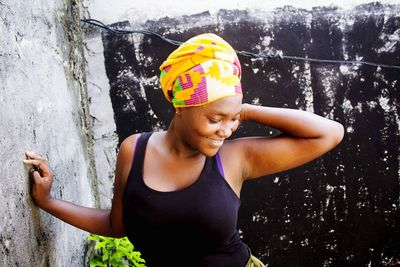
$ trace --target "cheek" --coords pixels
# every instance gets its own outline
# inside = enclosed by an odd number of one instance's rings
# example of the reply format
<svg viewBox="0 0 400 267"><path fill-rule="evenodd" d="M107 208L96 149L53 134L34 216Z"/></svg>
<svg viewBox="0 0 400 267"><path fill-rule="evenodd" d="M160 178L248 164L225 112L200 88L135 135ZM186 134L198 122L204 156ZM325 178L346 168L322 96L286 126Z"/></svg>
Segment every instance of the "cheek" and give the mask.
<svg viewBox="0 0 400 267"><path fill-rule="evenodd" d="M239 120L236 120L233 124L231 130L232 128L232 133L236 131L238 128L240 124Z"/></svg>
<svg viewBox="0 0 400 267"><path fill-rule="evenodd" d="M201 141L204 137L208 137L209 136L216 130L216 126L215 125L211 125L203 120L199 118L192 118L189 120L185 121L186 135L191 141L192 142L197 143Z"/></svg>
<svg viewBox="0 0 400 267"><path fill-rule="evenodd" d="M218 124L202 123L204 124L199 125L198 130L198 132L200 135L207 136L214 134L218 129Z"/></svg>

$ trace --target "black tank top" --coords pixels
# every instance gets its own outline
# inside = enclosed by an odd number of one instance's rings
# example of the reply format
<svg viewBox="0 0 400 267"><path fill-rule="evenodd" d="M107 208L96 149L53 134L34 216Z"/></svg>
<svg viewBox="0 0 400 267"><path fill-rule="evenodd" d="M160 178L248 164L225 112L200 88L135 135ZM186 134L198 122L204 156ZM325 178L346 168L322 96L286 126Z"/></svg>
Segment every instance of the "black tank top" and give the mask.
<svg viewBox="0 0 400 267"><path fill-rule="evenodd" d="M244 267L249 257L249 253L245 244L241 241L237 228L237 219L240 201L219 170L217 157L207 157L201 174L193 184L181 190L169 192L161 192L150 188L143 182L143 167L146 145L152 133L143 133L138 139L130 172L125 188L123 198L123 221L126 234L137 250L141 252L147 267L234 267Z"/></svg>

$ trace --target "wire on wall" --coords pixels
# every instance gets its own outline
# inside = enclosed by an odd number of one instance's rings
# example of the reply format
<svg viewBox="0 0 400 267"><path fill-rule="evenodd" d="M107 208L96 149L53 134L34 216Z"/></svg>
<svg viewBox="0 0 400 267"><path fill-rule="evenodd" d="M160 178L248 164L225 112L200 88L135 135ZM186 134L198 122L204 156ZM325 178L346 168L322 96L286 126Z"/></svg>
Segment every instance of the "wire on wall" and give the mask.
<svg viewBox="0 0 400 267"><path fill-rule="evenodd" d="M314 62L320 63L343 64L348 64L355 65L360 64L372 66L376 67L397 69L400 70L400 65L394 65L378 63L359 60L335 60L323 59L304 57L285 55L283 55L282 51L267 51L263 53L254 53L246 51L239 51L235 50L237 54L248 57L253 58L276 59L297 61ZM170 39L163 36L157 33L145 30L123 30L112 28L99 21L95 19L83 19L80 21L94 26L99 27L112 33L119 34L131 34L136 33L143 34L152 38L158 39L171 44L178 46L182 44L183 42Z"/></svg>

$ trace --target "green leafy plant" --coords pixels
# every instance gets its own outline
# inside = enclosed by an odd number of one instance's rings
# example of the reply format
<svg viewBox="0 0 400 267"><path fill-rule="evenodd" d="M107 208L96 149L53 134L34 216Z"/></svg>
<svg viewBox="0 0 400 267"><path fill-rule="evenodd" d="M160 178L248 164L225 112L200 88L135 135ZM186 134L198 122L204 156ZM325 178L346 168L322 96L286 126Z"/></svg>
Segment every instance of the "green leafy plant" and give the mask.
<svg viewBox="0 0 400 267"><path fill-rule="evenodd" d="M135 251L134 247L130 241L126 237L122 238L113 238L101 236L100 235L90 234L88 238L89 240L94 241L94 252L91 257L89 261L89 267L122 267L129 266L142 267L146 267L145 260L141 258L141 254L139 251Z"/></svg>

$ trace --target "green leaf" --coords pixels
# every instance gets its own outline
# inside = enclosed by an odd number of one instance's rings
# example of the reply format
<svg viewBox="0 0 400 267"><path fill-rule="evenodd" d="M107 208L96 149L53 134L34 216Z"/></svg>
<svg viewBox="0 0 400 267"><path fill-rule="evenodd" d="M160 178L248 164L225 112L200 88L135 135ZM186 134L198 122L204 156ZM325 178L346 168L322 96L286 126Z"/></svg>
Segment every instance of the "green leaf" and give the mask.
<svg viewBox="0 0 400 267"><path fill-rule="evenodd" d="M120 267L129 266L142 267L146 267L145 260L141 258L141 253L134 250L134 246L127 237L121 238L112 238L91 234L88 236L88 240L95 241L95 249L91 258L89 262L90 267Z"/></svg>
<svg viewBox="0 0 400 267"><path fill-rule="evenodd" d="M88 240L92 241L96 241L99 240L99 237L95 235L89 235Z"/></svg>
<svg viewBox="0 0 400 267"><path fill-rule="evenodd" d="M102 261L104 262L108 262L109 257L108 252L107 250L106 253L105 252L102 256Z"/></svg>
<svg viewBox="0 0 400 267"><path fill-rule="evenodd" d="M95 249L100 249L106 246L106 242L97 242L96 246L95 244Z"/></svg>
<svg viewBox="0 0 400 267"><path fill-rule="evenodd" d="M89 263L90 265L90 267L107 267L107 265L106 264L102 262L97 259L91 259Z"/></svg>

